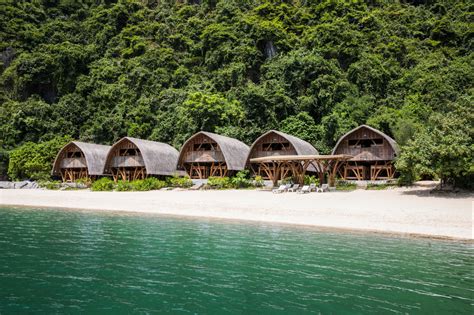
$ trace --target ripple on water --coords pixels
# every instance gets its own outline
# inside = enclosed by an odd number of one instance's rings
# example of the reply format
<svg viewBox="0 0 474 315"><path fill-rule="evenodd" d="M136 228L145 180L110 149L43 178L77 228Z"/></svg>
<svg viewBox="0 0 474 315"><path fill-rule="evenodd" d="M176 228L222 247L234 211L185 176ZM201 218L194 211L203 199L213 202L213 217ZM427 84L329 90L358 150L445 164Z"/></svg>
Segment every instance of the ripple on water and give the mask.
<svg viewBox="0 0 474 315"><path fill-rule="evenodd" d="M147 313L155 311L183 313L361 313L446 313L471 314L474 294L473 251L472 244L333 232L268 224L245 224L200 220L185 220L154 216L124 216L90 212L48 210L4 209L0 210L0 313L43 312L140 312Z"/></svg>

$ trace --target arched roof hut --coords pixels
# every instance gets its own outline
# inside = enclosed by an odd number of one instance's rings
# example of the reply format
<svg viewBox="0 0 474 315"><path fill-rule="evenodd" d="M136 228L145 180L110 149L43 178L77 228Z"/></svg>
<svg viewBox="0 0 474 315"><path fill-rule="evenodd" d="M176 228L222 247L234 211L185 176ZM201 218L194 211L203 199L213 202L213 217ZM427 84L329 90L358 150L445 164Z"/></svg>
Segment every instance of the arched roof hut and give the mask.
<svg viewBox="0 0 474 315"><path fill-rule="evenodd" d="M237 171L245 169L249 148L246 144L236 139L204 131L200 131L189 138L183 145L180 152L178 162L178 169L185 170L191 178L205 179L211 176L221 177L228 176Z"/></svg>
<svg viewBox="0 0 474 315"><path fill-rule="evenodd" d="M278 179L287 177L291 175L291 172L289 168L282 168L281 174L271 174L272 165L266 165L270 163L256 163L255 165L250 163L250 159L272 156L295 155L317 155L319 154L316 148L309 143L297 137L275 130L270 130L263 134L252 143L247 161L255 174L267 179L277 176ZM309 165L308 171L313 172L317 171L313 165Z"/></svg>
<svg viewBox="0 0 474 315"><path fill-rule="evenodd" d="M124 137L115 143L111 148L107 156L104 168L104 173L111 173L115 181L119 179L128 180L142 179L148 176L171 175L178 173L176 168L179 152L173 147L164 143L128 137Z"/></svg>
<svg viewBox="0 0 474 315"><path fill-rule="evenodd" d="M368 179L372 180L383 179L389 179L393 178L395 174L395 170L392 163L399 153L399 148L396 141L381 131L367 125L361 125L344 134L338 141L333 149L332 154L345 154L354 156L346 164L341 175L345 179L355 179L359 180Z"/></svg>
<svg viewBox="0 0 474 315"><path fill-rule="evenodd" d="M58 153L53 164L53 168L51 174L54 176L60 176L64 182L72 182L82 178L88 178L103 175L104 166L107 155L111 147L106 145L101 145L76 141L72 141L63 147Z"/></svg>

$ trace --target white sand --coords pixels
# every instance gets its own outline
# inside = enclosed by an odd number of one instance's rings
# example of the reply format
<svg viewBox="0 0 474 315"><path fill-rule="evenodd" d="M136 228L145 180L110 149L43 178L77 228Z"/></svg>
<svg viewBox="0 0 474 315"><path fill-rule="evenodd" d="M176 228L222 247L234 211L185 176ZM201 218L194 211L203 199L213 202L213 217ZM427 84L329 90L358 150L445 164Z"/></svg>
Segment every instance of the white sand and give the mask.
<svg viewBox="0 0 474 315"><path fill-rule="evenodd" d="M431 196L425 188L403 189L398 188L380 191L357 190L350 192L333 192L302 194L290 193L276 194L266 191L242 190L207 191L182 191L118 192L62 191L32 190L0 190L0 205L13 205L89 209L113 211L127 211L176 215L273 222L335 228L350 229L464 239L473 239L473 195L449 196Z"/></svg>

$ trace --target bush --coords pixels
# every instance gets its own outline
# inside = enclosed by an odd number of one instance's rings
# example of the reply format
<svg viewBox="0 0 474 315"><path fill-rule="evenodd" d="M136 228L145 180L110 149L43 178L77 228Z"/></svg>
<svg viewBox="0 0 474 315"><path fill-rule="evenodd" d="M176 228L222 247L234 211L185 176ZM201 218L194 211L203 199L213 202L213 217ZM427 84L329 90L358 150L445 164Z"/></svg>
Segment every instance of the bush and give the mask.
<svg viewBox="0 0 474 315"><path fill-rule="evenodd" d="M240 170L235 176L231 178L230 183L231 181L231 186L235 188L245 188L250 187L252 183L251 182L249 178L248 180L249 171L247 170Z"/></svg>
<svg viewBox="0 0 474 315"><path fill-rule="evenodd" d="M103 177L93 182L91 186L91 190L94 191L111 191L115 188L115 184L114 181L107 177Z"/></svg>
<svg viewBox="0 0 474 315"><path fill-rule="evenodd" d="M173 175L173 176L168 178L167 181L169 186L173 187L177 187L186 188L191 187L193 184L192 180L187 176L183 177L179 177L178 175Z"/></svg>
<svg viewBox="0 0 474 315"><path fill-rule="evenodd" d="M27 142L24 144L11 151L9 157L8 176L13 180L21 180L25 179L50 181L50 174L52 165L55 158L60 149L69 142L72 141L70 137L66 136L64 137L57 137L49 141L39 143Z"/></svg>
<svg viewBox="0 0 474 315"><path fill-rule="evenodd" d="M132 184L128 181L118 181L115 189L117 190L115 191L129 191L133 190L133 188Z"/></svg>
<svg viewBox="0 0 474 315"><path fill-rule="evenodd" d="M336 190L343 191L349 191L357 189L357 185L356 184L343 181L339 181L341 182L337 182L336 186Z"/></svg>
<svg viewBox="0 0 474 315"><path fill-rule="evenodd" d="M51 181L39 180L38 183L39 187L51 190L57 190L61 188L61 182L59 181Z"/></svg>
<svg viewBox="0 0 474 315"><path fill-rule="evenodd" d="M130 183L134 191L142 191L157 190L163 188L167 186L165 181L162 181L158 179L153 177L151 177L141 180L135 180L131 182Z"/></svg>
<svg viewBox="0 0 474 315"><path fill-rule="evenodd" d="M264 181L262 177L263 176L258 175L254 177L253 185L256 187L263 187L264 185Z"/></svg>
<svg viewBox="0 0 474 315"><path fill-rule="evenodd" d="M311 175L305 175L304 180L304 185L316 184L316 186L319 186L320 182L318 177Z"/></svg>
<svg viewBox="0 0 474 315"><path fill-rule="evenodd" d="M208 178L208 180L207 185L214 189L220 189L231 188L231 182L229 177L212 177L212 176Z"/></svg>
<svg viewBox="0 0 474 315"><path fill-rule="evenodd" d="M0 148L0 180L5 180L7 179L7 175L9 156L9 152L5 150L2 148Z"/></svg>

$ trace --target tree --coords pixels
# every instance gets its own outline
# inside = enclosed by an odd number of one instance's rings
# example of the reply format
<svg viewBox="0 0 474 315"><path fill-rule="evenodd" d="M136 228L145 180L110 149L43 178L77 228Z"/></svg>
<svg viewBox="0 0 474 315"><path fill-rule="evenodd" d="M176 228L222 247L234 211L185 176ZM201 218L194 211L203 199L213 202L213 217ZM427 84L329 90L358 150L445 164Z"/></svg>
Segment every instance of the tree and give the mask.
<svg viewBox="0 0 474 315"><path fill-rule="evenodd" d="M447 113L443 115L438 113L432 115L429 126L418 134L403 147L400 157L396 163L397 168L401 174L401 180L409 183L422 175L429 174L436 174L441 180L441 186L449 183L455 186L473 185L465 179L470 178L474 175L474 146L473 141L474 129L471 124L474 118L473 113L469 109L455 104L452 112Z"/></svg>
<svg viewBox="0 0 474 315"><path fill-rule="evenodd" d="M13 180L19 180L28 179L37 180L50 178L51 169L55 158L60 149L69 142L72 140L68 135L63 137L57 137L48 141L37 143L28 142L10 152L8 172L8 176Z"/></svg>
<svg viewBox="0 0 474 315"><path fill-rule="evenodd" d="M190 134L200 130L209 131L213 132L218 127L235 125L233 126L238 126L240 122L244 119L245 114L240 102L233 100L229 100L218 94L208 94L201 92L194 92L189 94L187 98L178 108L178 119L177 123L181 130L185 130Z"/></svg>

